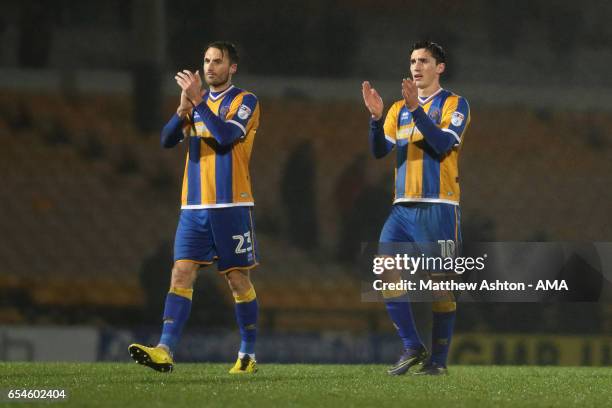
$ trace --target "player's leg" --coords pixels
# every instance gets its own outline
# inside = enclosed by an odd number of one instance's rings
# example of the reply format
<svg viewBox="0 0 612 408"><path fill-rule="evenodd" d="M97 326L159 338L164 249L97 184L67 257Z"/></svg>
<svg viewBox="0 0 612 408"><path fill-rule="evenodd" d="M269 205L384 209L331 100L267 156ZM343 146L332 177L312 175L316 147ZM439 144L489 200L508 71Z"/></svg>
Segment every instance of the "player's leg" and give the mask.
<svg viewBox="0 0 612 408"><path fill-rule="evenodd" d="M185 324L189 317L191 309L193 292L193 286L195 282L197 271L201 265L188 261L176 261L172 270L171 286L166 298L163 316L163 327L158 346L165 348L173 355L180 338Z"/></svg>
<svg viewBox="0 0 612 408"><path fill-rule="evenodd" d="M162 334L157 346L151 347L135 343L129 346L129 352L132 358L137 362L162 372L172 372L174 362L172 356L181 336L184 326L190 315L194 282L196 278L196 272L200 265L187 261L177 261L172 269L171 286L166 297L163 318Z"/></svg>
<svg viewBox="0 0 612 408"><path fill-rule="evenodd" d="M234 298L236 319L241 334L241 343L236 364L229 370L231 374L253 373L257 371L255 355L255 348L258 312L259 307L254 286L250 279L249 270L257 265L257 246L251 207L231 207L229 208L215 209L211 218L216 250L219 257L218 264L219 272L224 274Z"/></svg>
<svg viewBox="0 0 612 408"><path fill-rule="evenodd" d="M383 296L387 311L403 343L404 350L397 362L387 371L391 375L399 375L404 374L413 366L421 362L428 356L419 336L413 317L411 303L406 291L384 291ZM410 217L402 206L393 206L391 213L383 227L380 238L381 247L385 248L385 243L405 243L413 241L408 232ZM383 278L389 282L396 282L402 279L398 271L388 271L388 276Z"/></svg>
<svg viewBox="0 0 612 408"><path fill-rule="evenodd" d="M232 270L225 274L226 278L235 301L235 314L241 337L241 342L237 360L235 365L229 372L233 374L244 373L252 373L257 371L255 353L255 348L257 329L258 309L259 309L255 290L251 282L248 270Z"/></svg>
<svg viewBox="0 0 612 408"><path fill-rule="evenodd" d="M182 334L184 326L190 316L193 288L199 267L211 263L215 255L207 210L182 210L175 238L174 256L175 260L172 270L170 289L166 297L163 318L162 334L157 346L151 347L138 344L129 345L130 356L137 362L163 372L173 371L173 355Z"/></svg>
<svg viewBox="0 0 612 408"><path fill-rule="evenodd" d="M434 375L447 374L447 362L456 316L456 303L452 291L439 291L434 294L432 305L433 322L432 327L432 343L431 356L421 369L413 373L419 375ZM452 241L454 248L459 249L461 241L460 228L460 211L458 206L446 204L436 204L428 206L419 212L419 225L423 226L419 237L423 242L428 241L433 248L438 248L438 240ZM446 276L439 279L448 279L452 277ZM440 256L440 252L432 255Z"/></svg>
<svg viewBox="0 0 612 408"><path fill-rule="evenodd" d="M447 361L456 315L456 303L452 297L452 293L446 292L439 297L447 296L446 300L437 300L433 302L432 307L433 316L432 335L432 346L431 355L427 362L417 371L413 374L418 375L436 375L447 374Z"/></svg>

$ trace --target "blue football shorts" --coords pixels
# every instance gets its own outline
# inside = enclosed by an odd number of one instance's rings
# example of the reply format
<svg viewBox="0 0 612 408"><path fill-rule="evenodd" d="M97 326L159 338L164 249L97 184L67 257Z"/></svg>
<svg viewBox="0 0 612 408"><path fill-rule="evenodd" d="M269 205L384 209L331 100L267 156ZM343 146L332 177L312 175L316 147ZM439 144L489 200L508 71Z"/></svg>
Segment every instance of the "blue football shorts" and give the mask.
<svg viewBox="0 0 612 408"><path fill-rule="evenodd" d="M174 252L174 261L189 261L200 264L207 265L217 261L217 268L220 273L225 273L235 269L250 269L258 264L257 250L252 207L248 206L238 206L234 207L201 209L182 209L179 220L175 237Z"/></svg>
<svg viewBox="0 0 612 408"><path fill-rule="evenodd" d="M440 256L442 247L439 241L453 241L456 251L453 255L457 255L461 241L461 235L460 222L461 218L459 206L443 203L413 203L394 204L380 234L381 252L386 253L395 245L383 245L389 243L398 243L397 247L402 249L404 253L409 248L413 255Z"/></svg>

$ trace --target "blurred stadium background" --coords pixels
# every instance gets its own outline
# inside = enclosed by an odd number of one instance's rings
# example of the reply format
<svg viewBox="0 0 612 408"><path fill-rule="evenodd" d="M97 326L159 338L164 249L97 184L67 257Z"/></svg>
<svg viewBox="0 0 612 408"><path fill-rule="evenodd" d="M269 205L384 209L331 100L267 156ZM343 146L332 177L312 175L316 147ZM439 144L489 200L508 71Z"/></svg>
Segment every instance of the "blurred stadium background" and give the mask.
<svg viewBox="0 0 612 408"><path fill-rule="evenodd" d="M360 82L368 78L379 89L388 105L399 96L399 83L408 71L408 49L415 39L428 38L444 45L450 58L442 85L469 98L473 119L466 136L461 165L463 228L465 241L612 241L612 101L610 1L533 1L435 0L424 2L359 0L236 2L182 0L24 1L5 0L0 3L0 175L0 360L127 360L126 345L135 339L155 343L170 271L184 160L184 149L164 150L159 146L159 129L176 107L179 94L172 78L177 69L199 69L204 45L217 38L235 41L243 57L234 83L259 95L263 113L251 163L261 264L253 274L262 309L258 355L261 361L298 362L390 362L401 347L382 304L360 302L359 277L354 265L362 241L376 241L391 204L393 158L377 161L370 157L367 145L367 117L360 95ZM607 303L561 303L557 304L460 304L451 361L458 363L612 365L612 306ZM177 360L232 361L238 341L229 290L213 270L204 270L197 284L192 315ZM416 306L418 324L427 328L429 305Z"/></svg>

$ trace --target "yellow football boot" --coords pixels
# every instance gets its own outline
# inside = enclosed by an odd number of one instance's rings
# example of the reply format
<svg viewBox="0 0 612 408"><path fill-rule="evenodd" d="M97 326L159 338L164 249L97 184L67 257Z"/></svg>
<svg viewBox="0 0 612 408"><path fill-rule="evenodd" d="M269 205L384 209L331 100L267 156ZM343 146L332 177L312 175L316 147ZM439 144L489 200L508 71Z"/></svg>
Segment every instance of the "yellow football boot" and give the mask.
<svg viewBox="0 0 612 408"><path fill-rule="evenodd" d="M251 358L248 354L242 358L238 358L234 366L229 370L229 374L252 374L257 372L257 367L256 360Z"/></svg>
<svg viewBox="0 0 612 408"><path fill-rule="evenodd" d="M152 368L157 371L164 372L171 372L173 369L173 359L170 353L164 347L149 347L138 344L131 344L128 348L131 357L138 363Z"/></svg>

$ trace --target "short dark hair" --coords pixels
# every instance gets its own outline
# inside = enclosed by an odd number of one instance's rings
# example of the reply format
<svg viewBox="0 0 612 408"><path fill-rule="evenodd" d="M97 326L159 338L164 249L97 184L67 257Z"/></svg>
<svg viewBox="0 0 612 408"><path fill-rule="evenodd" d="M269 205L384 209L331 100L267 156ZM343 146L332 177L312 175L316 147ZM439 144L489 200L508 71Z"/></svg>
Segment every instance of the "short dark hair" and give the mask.
<svg viewBox="0 0 612 408"><path fill-rule="evenodd" d="M413 51L420 49L425 49L429 51L436 61L436 64L446 63L446 54L443 48L438 44L434 42L430 41L418 41L413 44L410 53L411 55Z"/></svg>
<svg viewBox="0 0 612 408"><path fill-rule="evenodd" d="M211 48L215 48L221 50L223 57L227 53L229 59L231 64L237 64L239 61L239 56L236 48L234 44L230 42L226 41L215 41L207 45L205 52Z"/></svg>

